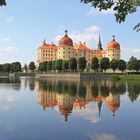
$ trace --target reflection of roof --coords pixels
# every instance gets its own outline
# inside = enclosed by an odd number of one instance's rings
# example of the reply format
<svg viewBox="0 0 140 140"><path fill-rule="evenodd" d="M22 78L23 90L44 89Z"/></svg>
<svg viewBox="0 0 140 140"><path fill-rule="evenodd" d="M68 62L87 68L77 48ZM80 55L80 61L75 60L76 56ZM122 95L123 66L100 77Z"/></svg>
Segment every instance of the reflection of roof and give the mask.
<svg viewBox="0 0 140 140"><path fill-rule="evenodd" d="M86 103L85 101L81 101L77 99L76 99L73 104L74 107L79 108L85 107Z"/></svg>
<svg viewBox="0 0 140 140"><path fill-rule="evenodd" d="M73 107L71 106L67 106L67 107L63 105L59 105L59 110L61 114L65 117L65 121L67 121L68 114L69 115L72 111Z"/></svg>
<svg viewBox="0 0 140 140"><path fill-rule="evenodd" d="M53 107L57 105L57 100L54 100L50 101L42 101L39 103L42 107L44 111L46 108L46 107L51 108L49 107Z"/></svg>
<svg viewBox="0 0 140 140"><path fill-rule="evenodd" d="M48 44L44 43L38 48L41 49L46 49L51 50L49 49L56 50L59 48L54 44Z"/></svg>
<svg viewBox="0 0 140 140"><path fill-rule="evenodd" d="M108 101L107 103L108 109L113 113L113 117L115 114L114 115L115 111L121 106L119 104L115 103L112 101Z"/></svg>

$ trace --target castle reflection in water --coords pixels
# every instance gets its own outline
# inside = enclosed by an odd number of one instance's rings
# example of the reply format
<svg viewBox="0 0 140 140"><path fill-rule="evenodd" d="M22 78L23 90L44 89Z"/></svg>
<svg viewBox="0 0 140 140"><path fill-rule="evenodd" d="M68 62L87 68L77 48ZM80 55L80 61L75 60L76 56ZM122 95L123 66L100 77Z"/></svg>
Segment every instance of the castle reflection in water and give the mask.
<svg viewBox="0 0 140 140"><path fill-rule="evenodd" d="M43 80L38 80L36 83L36 95L37 101L43 109L43 110L57 108L64 117L65 121L69 120L68 119L68 116L73 112L71 111L81 109L85 109L88 104L92 102L96 103L98 108L99 115L99 117L102 109L102 105L104 102L107 106L108 110L110 110L112 114L113 118L115 116L115 112L119 109L120 105L120 101L121 95L125 94L126 93L126 89L127 87L129 91L128 95L132 102L133 101L137 99L140 93L140 89L136 87L138 86L133 87L133 85L129 86L129 83L121 82L116 82L105 80L98 81L90 80L83 81L63 80L45 80L41 79Z"/></svg>

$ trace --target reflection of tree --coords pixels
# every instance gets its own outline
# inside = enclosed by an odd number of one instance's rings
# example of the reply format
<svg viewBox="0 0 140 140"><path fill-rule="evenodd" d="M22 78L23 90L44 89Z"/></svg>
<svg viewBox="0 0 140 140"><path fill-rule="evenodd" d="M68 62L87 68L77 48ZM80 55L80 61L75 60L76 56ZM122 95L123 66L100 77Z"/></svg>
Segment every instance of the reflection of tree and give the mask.
<svg viewBox="0 0 140 140"><path fill-rule="evenodd" d="M78 91L78 96L84 98L85 98L86 94L86 87L81 84L80 85Z"/></svg>
<svg viewBox="0 0 140 140"><path fill-rule="evenodd" d="M69 85L69 94L74 97L75 95L76 97L77 92L77 88L76 84L72 83Z"/></svg>
<svg viewBox="0 0 140 140"><path fill-rule="evenodd" d="M132 102L135 101L136 101L139 96L140 92L140 88L139 83L136 83L128 82L128 96Z"/></svg>
<svg viewBox="0 0 140 140"><path fill-rule="evenodd" d="M99 91L98 84L97 83L93 83L95 84L91 86L91 92L93 97L96 98L98 97Z"/></svg>
<svg viewBox="0 0 140 140"><path fill-rule="evenodd" d="M126 87L125 82L118 82L112 81L111 88L110 86L110 91L113 95L120 94L118 95L123 95L126 91Z"/></svg>
<svg viewBox="0 0 140 140"><path fill-rule="evenodd" d="M126 83L125 82L121 82L120 84L119 82L118 91L121 96L122 95L126 93Z"/></svg>
<svg viewBox="0 0 140 140"><path fill-rule="evenodd" d="M56 93L57 91L60 95L61 94L63 90L62 83L61 81L58 81L56 85Z"/></svg>
<svg viewBox="0 0 140 140"><path fill-rule="evenodd" d="M101 95L105 97L108 97L109 95L109 87L105 86L102 86L100 89Z"/></svg>
<svg viewBox="0 0 140 140"><path fill-rule="evenodd" d="M9 87L15 90L20 90L21 86L21 80L18 78L2 78L4 79L0 79L0 83L7 83L2 86L4 86L9 88Z"/></svg>
<svg viewBox="0 0 140 140"><path fill-rule="evenodd" d="M35 82L32 78L29 82L29 87L30 91L33 91L35 88Z"/></svg>

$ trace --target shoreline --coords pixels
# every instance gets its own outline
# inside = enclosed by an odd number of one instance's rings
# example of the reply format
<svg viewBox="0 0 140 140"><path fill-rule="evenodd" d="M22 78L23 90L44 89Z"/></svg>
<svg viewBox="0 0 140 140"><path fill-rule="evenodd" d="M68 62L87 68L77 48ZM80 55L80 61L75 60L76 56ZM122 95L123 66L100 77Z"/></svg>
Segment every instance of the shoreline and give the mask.
<svg viewBox="0 0 140 140"><path fill-rule="evenodd" d="M16 73L10 74L6 73L8 74L0 74L0 79L7 78L16 78L21 77L21 78L25 77L26 78L30 77L40 79L40 78L55 79L53 78L62 79L68 78L71 79L101 79L118 80L140 80L140 74L131 74L123 73L125 74L115 73L117 74L109 73L47 73L43 74L39 73Z"/></svg>

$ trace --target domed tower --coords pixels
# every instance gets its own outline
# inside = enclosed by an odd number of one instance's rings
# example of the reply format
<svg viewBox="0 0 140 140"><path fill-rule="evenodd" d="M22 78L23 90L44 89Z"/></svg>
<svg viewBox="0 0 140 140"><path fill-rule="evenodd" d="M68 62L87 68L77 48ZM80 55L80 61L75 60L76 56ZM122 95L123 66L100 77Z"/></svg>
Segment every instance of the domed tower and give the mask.
<svg viewBox="0 0 140 140"><path fill-rule="evenodd" d="M63 37L59 40L58 53L58 59L68 60L73 57L73 51L74 47L73 46L73 42L71 38L69 37L68 36L68 32L66 29L65 33L64 37Z"/></svg>
<svg viewBox="0 0 140 140"><path fill-rule="evenodd" d="M119 43L115 41L115 37L113 34L113 38L112 41L108 43L107 48L108 54L107 54L110 61L114 59L116 60L120 60L120 44Z"/></svg>

